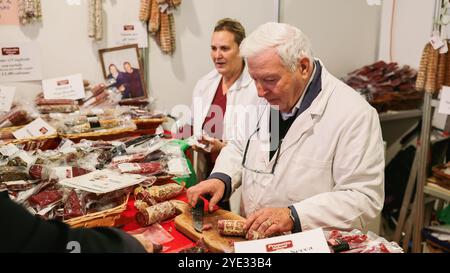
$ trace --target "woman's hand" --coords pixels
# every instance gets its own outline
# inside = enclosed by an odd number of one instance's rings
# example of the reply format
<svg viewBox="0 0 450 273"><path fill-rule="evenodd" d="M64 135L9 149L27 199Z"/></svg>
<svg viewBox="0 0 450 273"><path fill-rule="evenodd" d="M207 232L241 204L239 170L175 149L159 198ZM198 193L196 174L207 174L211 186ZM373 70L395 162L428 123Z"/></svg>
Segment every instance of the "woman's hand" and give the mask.
<svg viewBox="0 0 450 273"><path fill-rule="evenodd" d="M213 153L218 153L220 152L222 148L226 146L226 143L218 139L209 137L207 138L203 137L201 141L200 139L200 143L207 145L208 148L210 148L210 152Z"/></svg>

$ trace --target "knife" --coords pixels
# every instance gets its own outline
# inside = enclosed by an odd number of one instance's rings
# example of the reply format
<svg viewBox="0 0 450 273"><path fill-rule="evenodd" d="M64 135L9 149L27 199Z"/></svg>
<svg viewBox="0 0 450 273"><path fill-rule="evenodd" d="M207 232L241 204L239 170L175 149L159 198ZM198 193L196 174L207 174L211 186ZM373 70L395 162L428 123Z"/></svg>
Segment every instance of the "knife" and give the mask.
<svg viewBox="0 0 450 273"><path fill-rule="evenodd" d="M203 228L203 224L204 206L204 201L200 198L199 198L194 209L193 207L191 213L192 211L193 224L194 228L197 232L202 233Z"/></svg>

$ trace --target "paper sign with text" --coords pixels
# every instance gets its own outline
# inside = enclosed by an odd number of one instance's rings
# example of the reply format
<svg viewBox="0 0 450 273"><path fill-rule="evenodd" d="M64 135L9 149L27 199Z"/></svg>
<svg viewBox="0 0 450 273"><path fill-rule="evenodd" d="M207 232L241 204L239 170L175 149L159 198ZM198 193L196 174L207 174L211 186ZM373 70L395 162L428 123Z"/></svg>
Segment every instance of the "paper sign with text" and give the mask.
<svg viewBox="0 0 450 273"><path fill-rule="evenodd" d="M437 111L441 114L450 115L450 87L445 86L442 88L441 95L439 109L439 111Z"/></svg>
<svg viewBox="0 0 450 273"><path fill-rule="evenodd" d="M112 170L101 170L95 171L85 175L67 179L61 180L59 184L93 193L102 194L115 191L121 189L136 185L142 183L148 178L144 176L135 174L121 174Z"/></svg>
<svg viewBox="0 0 450 273"><path fill-rule="evenodd" d="M56 130L42 119L38 118L26 126L14 132L13 135L18 139L25 139L34 137L38 137L47 135L51 135L56 133Z"/></svg>
<svg viewBox="0 0 450 273"><path fill-rule="evenodd" d="M42 80L42 68L40 50L39 45L35 42L26 42L22 43L0 43L0 82L12 82L27 81Z"/></svg>
<svg viewBox="0 0 450 273"><path fill-rule="evenodd" d="M134 44L138 44L138 48L148 48L148 36L147 32L146 25L139 21L135 21L127 24L116 24L113 26L112 45L115 46L120 46Z"/></svg>
<svg viewBox="0 0 450 273"><path fill-rule="evenodd" d="M76 74L68 76L50 79L42 81L43 90L45 99L69 99L76 100L81 99L85 97L85 91L83 83L82 74Z"/></svg>
<svg viewBox="0 0 450 273"><path fill-rule="evenodd" d="M10 111L12 105L16 90L16 87L2 86L0 84L0 111L4 111L6 112Z"/></svg>
<svg viewBox="0 0 450 273"><path fill-rule="evenodd" d="M288 235L253 241L238 242L234 243L235 253L330 253L330 251L322 228L309 231Z"/></svg>

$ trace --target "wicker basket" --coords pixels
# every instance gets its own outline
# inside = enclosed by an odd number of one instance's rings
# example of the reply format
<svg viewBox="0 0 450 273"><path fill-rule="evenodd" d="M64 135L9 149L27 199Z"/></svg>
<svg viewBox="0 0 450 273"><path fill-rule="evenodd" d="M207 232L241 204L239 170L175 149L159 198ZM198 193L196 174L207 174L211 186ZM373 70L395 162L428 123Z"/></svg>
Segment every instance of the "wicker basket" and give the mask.
<svg viewBox="0 0 450 273"><path fill-rule="evenodd" d="M104 227L111 227L115 226L116 221L120 218L122 213L126 210L130 194L127 194L126 198L122 204L116 207L106 210L100 212L92 213L82 216L74 218L64 221L65 223L69 225L73 228L81 228Z"/></svg>
<svg viewBox="0 0 450 273"><path fill-rule="evenodd" d="M4 140L0 145L15 144L22 144L24 145L23 150L28 151L32 151L40 149L42 151L54 149L58 146L61 140L58 135L59 134L52 134L50 135L30 138L24 139L16 139Z"/></svg>
<svg viewBox="0 0 450 273"><path fill-rule="evenodd" d="M167 121L167 119L165 118L153 118L149 119L133 119L133 121L136 125L139 130L145 130L154 129L154 130L163 123Z"/></svg>
<svg viewBox="0 0 450 273"><path fill-rule="evenodd" d="M99 140L110 141L115 140L126 137L135 132L136 128L134 127L124 127L126 128L121 128L111 129L99 131L83 133L73 134L60 134L61 137L69 139L76 143L82 140L82 139L91 140Z"/></svg>

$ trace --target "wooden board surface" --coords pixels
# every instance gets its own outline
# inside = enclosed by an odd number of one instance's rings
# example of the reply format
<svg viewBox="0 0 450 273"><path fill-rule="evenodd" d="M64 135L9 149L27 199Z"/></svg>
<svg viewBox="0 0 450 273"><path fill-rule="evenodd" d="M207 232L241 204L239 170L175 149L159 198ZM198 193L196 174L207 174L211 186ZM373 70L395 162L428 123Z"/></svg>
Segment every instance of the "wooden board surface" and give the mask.
<svg viewBox="0 0 450 273"><path fill-rule="evenodd" d="M231 212L220 209L212 213L208 213L205 211L203 220L203 224L212 224L212 229L200 233L195 230L193 226L192 214L189 206L185 204L186 206L180 210L183 212L175 218L175 225L176 229L192 240L196 242L202 238L211 252L216 253L230 253L234 252L233 242L245 241L245 238L239 237L229 237L220 235L217 226L218 220L226 219L227 220L243 220L244 218Z"/></svg>

